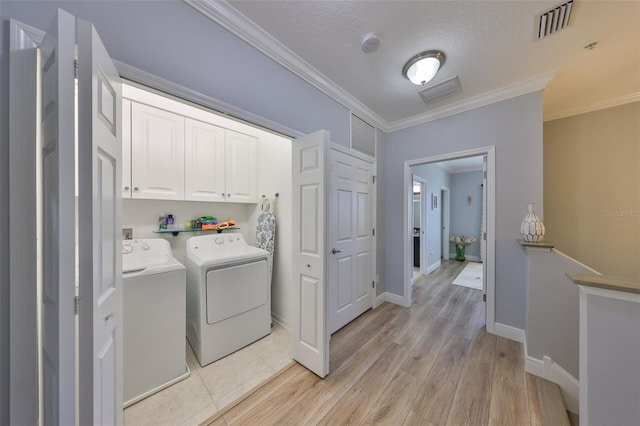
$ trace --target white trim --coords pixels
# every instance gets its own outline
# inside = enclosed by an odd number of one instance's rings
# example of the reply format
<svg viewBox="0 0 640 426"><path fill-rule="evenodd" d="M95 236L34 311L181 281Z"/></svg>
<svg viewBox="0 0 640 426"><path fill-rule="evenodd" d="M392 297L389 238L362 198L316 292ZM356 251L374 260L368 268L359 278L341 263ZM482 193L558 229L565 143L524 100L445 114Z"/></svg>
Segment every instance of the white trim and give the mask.
<svg viewBox="0 0 640 426"><path fill-rule="evenodd" d="M390 303L405 307L411 307L405 303L405 298L402 296L387 292L386 292L384 293L383 293L385 300Z"/></svg>
<svg viewBox="0 0 640 426"><path fill-rule="evenodd" d="M352 111L356 115L383 131L387 133L438 119L543 89L554 76L555 70L537 77L490 91L453 104L405 119L389 123L379 115L320 72L224 0L183 0L188 4L201 13L217 23L264 54L271 59Z"/></svg>
<svg viewBox="0 0 640 426"><path fill-rule="evenodd" d="M441 221L442 231L446 230L450 231L450 191L448 187L442 186L441 187L441 218L447 219ZM451 256L449 249L450 244L449 235L444 235L444 232L440 232L441 236L441 248L442 258L445 260L449 260ZM442 195L442 194L446 192L446 199Z"/></svg>
<svg viewBox="0 0 640 426"><path fill-rule="evenodd" d="M411 167L417 165L428 163L435 163L455 159L483 155L487 156L487 227L486 298L486 311L485 320L487 332L494 334L495 322L495 258L496 199L495 146L488 146L469 150L404 161L403 212L403 245L404 249L403 256L403 306L411 306L411 276L413 266L411 248L411 243L409 239L409 220L409 202L412 198L412 178Z"/></svg>
<svg viewBox="0 0 640 426"><path fill-rule="evenodd" d="M552 71L532 79L517 83L491 91L448 105L433 110L426 113L393 122L384 130L389 133L395 131L422 124L442 118L460 113L519 96L544 89L549 82L553 77L556 71Z"/></svg>
<svg viewBox="0 0 640 426"><path fill-rule="evenodd" d="M525 344L526 338L525 331L522 329L514 327L501 323L495 322L494 326L494 330L493 334L511 340L521 343Z"/></svg>
<svg viewBox="0 0 640 426"><path fill-rule="evenodd" d="M429 274L434 271L441 266L441 262L439 259L436 263L435 261L432 265L429 265L426 271L426 274Z"/></svg>
<svg viewBox="0 0 640 426"><path fill-rule="evenodd" d="M263 128L291 138L302 137L304 133L280 124L264 117L239 108L196 91L144 71L116 60L112 60L116 67L121 77L132 82L145 87L144 89L148 92L150 88L158 92L159 95L166 94L182 99L231 117L246 122L246 124Z"/></svg>
<svg viewBox="0 0 640 426"><path fill-rule="evenodd" d="M371 157L366 154L351 148L340 145L334 142L330 142L330 148L355 158L359 159L373 165L371 166L375 165L375 158ZM375 169L372 169L372 172L375 172Z"/></svg>
<svg viewBox="0 0 640 426"><path fill-rule="evenodd" d="M291 324L279 315L272 312L271 314L272 320L272 321L278 324L290 332L291 332Z"/></svg>
<svg viewBox="0 0 640 426"><path fill-rule="evenodd" d="M381 304L386 301L387 301L386 296L387 293L386 292L376 296L374 300L373 308L376 308Z"/></svg>
<svg viewBox="0 0 640 426"><path fill-rule="evenodd" d="M544 115L543 121L546 122L568 117L592 112L640 101L640 92L636 92L634 93L628 94L602 101L595 102L590 104L573 107Z"/></svg>
<svg viewBox="0 0 640 426"><path fill-rule="evenodd" d="M562 392L566 407L570 411L574 413L579 413L579 380L574 377L558 364L553 361L550 357L544 356L542 360L528 355L525 350L524 368L526 372L558 384Z"/></svg>
<svg viewBox="0 0 640 426"><path fill-rule="evenodd" d="M374 124L374 126L383 129L388 127L387 122L381 117L324 75L264 30L225 1L205 0L183 0L188 4L264 54L271 59L348 108L364 120Z"/></svg>
<svg viewBox="0 0 640 426"><path fill-rule="evenodd" d="M605 298L618 300L636 303L640 304L640 294L636 293L632 293L621 290L617 290L601 288L583 285L578 285L581 291L590 296L596 296Z"/></svg>

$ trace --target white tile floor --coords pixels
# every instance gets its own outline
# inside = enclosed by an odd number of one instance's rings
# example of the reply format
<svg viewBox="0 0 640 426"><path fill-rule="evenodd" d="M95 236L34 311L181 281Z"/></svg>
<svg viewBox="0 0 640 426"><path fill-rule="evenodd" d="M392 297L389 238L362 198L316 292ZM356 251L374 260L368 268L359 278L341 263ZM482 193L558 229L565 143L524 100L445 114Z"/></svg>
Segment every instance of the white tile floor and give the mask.
<svg viewBox="0 0 640 426"><path fill-rule="evenodd" d="M275 323L270 335L222 359L203 367L199 364L193 351L187 342L187 363L191 371L189 377L125 409L124 414L125 425L130 426L159 425L197 425L281 369L291 361L290 350L290 332Z"/></svg>

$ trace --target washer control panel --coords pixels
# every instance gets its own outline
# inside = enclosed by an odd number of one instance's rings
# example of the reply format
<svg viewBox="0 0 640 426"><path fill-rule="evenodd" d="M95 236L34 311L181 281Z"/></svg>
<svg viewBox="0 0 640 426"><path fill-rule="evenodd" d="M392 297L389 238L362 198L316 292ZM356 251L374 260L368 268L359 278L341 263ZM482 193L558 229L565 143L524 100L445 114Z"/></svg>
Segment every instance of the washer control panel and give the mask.
<svg viewBox="0 0 640 426"><path fill-rule="evenodd" d="M136 254L159 255L164 255L171 254L171 250L168 242L163 239L136 239L132 240L123 240L122 245L122 254L125 255Z"/></svg>

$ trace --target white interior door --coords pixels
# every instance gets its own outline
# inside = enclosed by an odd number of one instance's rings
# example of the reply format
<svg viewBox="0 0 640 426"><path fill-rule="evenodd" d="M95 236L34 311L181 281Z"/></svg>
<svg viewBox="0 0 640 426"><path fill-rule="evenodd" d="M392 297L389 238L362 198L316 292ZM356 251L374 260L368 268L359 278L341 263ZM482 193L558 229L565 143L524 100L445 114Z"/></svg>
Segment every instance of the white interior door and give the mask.
<svg viewBox="0 0 640 426"><path fill-rule="evenodd" d="M78 19L77 24L78 64L78 108L79 252L79 420L79 424L108 425L122 424L122 375L118 368L122 368L122 288L120 222L121 200L121 85L118 73L92 24Z"/></svg>
<svg viewBox="0 0 640 426"><path fill-rule="evenodd" d="M294 310L291 335L292 357L297 361L322 378L329 373L329 331L327 301L326 260L326 188L326 166L329 143L329 132L322 130L297 139L292 142L293 222L293 266L294 288Z"/></svg>
<svg viewBox="0 0 640 426"><path fill-rule="evenodd" d="M43 425L71 425L76 423L76 380L75 307L75 190L74 178L75 162L74 139L74 63L75 21L73 16L59 9L41 44L41 77L42 81L41 106L42 133L41 137L42 219L42 343L42 413Z"/></svg>
<svg viewBox="0 0 640 426"><path fill-rule="evenodd" d="M373 281L371 276L372 248L371 194L372 179L371 164L332 148L331 154L330 183L331 181L329 200L330 207L329 226L330 239L329 270L329 295L330 333L333 333L356 318L372 306Z"/></svg>

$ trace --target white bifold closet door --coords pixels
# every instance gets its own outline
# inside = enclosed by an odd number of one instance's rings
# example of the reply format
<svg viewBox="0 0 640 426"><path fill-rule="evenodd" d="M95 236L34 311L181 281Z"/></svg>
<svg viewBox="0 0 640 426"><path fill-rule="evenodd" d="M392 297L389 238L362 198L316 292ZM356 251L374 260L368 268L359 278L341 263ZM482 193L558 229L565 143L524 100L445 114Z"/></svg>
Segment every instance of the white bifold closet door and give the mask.
<svg viewBox="0 0 640 426"><path fill-rule="evenodd" d="M43 286L42 368L43 372L43 423L49 425L76 425L76 409L80 424L122 424L121 335L121 282L120 215L121 93L119 76L93 26L59 9L41 45L42 182L43 200L42 212L43 234L42 248ZM78 359L76 357L76 308L79 315ZM74 112L75 78L77 74L78 118ZM79 187L76 215L75 176L77 168ZM78 242L79 266L76 274L76 238ZM75 297L76 279L79 287L79 299ZM75 159L75 143L78 151L78 168ZM76 124L78 129L77 141L75 137Z"/></svg>

